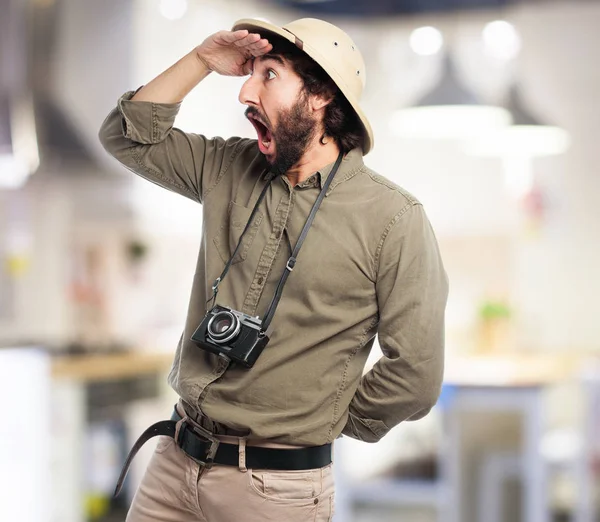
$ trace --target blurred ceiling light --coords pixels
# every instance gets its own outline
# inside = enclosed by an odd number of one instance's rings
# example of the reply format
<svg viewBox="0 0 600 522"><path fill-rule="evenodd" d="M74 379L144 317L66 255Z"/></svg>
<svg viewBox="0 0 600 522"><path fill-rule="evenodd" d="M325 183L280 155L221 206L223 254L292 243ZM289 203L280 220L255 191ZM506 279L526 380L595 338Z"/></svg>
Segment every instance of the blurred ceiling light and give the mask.
<svg viewBox="0 0 600 522"><path fill-rule="evenodd" d="M422 27L416 29L411 33L409 41L411 49L417 54L423 56L429 56L437 54L443 46L443 37L441 32L437 29L430 26Z"/></svg>
<svg viewBox="0 0 600 522"><path fill-rule="evenodd" d="M512 125L492 135L484 136L468 145L468 153L479 156L488 156L527 155L533 157L548 156L562 154L567 150L570 144L570 137L564 129L541 122L530 113L524 104L517 86L513 84L509 91L506 102L503 106L511 113L513 121Z"/></svg>
<svg viewBox="0 0 600 522"><path fill-rule="evenodd" d="M169 20L174 20L181 19L185 14L187 12L188 4L187 0L160 0L159 10L162 16Z"/></svg>
<svg viewBox="0 0 600 522"><path fill-rule="evenodd" d="M507 61L513 59L519 54L521 47L521 39L515 27L508 22L499 20L488 23L482 31L485 52L492 57Z"/></svg>
<svg viewBox="0 0 600 522"><path fill-rule="evenodd" d="M31 97L22 96L17 100L12 99L7 95L0 97L0 189L15 189L21 187L27 179L39 167L39 155L33 107Z"/></svg>
<svg viewBox="0 0 600 522"><path fill-rule="evenodd" d="M468 140L489 132L508 126L511 122L511 117L508 111L500 107L483 105L477 100L476 96L465 88L458 79L454 65L449 55L445 56L443 63L443 69L441 79L435 87L412 107L400 109L391 115L390 126L393 135L402 138Z"/></svg>
<svg viewBox="0 0 600 522"><path fill-rule="evenodd" d="M513 118L513 125L489 135L480 137L467 145L467 153L476 156L501 158L504 164L506 186L510 193L517 198L525 197L534 187L534 175L532 165L532 158L563 154L570 145L570 136L564 129L542 123L531 114L524 105L517 86L513 84L510 89L504 106L511 114Z"/></svg>

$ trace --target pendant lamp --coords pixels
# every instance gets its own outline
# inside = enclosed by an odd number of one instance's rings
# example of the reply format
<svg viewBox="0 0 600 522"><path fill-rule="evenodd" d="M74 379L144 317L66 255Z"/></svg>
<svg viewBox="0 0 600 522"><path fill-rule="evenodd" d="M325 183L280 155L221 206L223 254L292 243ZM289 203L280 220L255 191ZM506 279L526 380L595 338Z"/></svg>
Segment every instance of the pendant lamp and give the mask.
<svg viewBox="0 0 600 522"><path fill-rule="evenodd" d="M514 82L509 89L503 107L512 114L513 124L493 135L484 136L468 144L467 149L470 154L480 156L519 156L526 155L532 157L548 156L562 154L567 150L570 144L569 134L562 128L542 122L531 113L524 103L518 86Z"/></svg>
<svg viewBox="0 0 600 522"><path fill-rule="evenodd" d="M433 89L422 97L414 106L400 109L392 114L390 122L390 127L393 134L398 138L466 140L510 125L511 119L509 112L504 108L486 105L482 104L475 95L460 82L454 63L450 55L446 54L442 62L442 74L440 79Z"/></svg>
<svg viewBox="0 0 600 522"><path fill-rule="evenodd" d="M504 164L505 182L510 193L515 197L520 198L525 196L531 192L534 186L533 158L562 154L567 150L570 144L570 139L568 134L564 129L543 123L532 114L524 104L518 87L513 83L508 91L504 107L511 113L514 124L493 134L480 137L466 145L466 152L475 156L500 158Z"/></svg>

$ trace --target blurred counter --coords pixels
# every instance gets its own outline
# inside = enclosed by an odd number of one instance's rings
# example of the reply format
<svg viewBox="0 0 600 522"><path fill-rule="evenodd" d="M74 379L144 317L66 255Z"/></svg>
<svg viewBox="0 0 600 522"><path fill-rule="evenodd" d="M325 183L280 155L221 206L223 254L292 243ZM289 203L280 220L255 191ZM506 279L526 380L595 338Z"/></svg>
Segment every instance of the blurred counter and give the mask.
<svg viewBox="0 0 600 522"><path fill-rule="evenodd" d="M53 379L69 379L88 382L101 381L109 381L160 373L168 371L173 360L174 354L167 352L127 352L125 353L78 355L71 355L59 356L52 359L51 368L51 375Z"/></svg>
<svg viewBox="0 0 600 522"><path fill-rule="evenodd" d="M558 383L575 378L591 358L586 354L575 353L567 354L531 354L515 353L504 355L449 357L446 363L444 379L445 384L465 386L497 386L524 387Z"/></svg>

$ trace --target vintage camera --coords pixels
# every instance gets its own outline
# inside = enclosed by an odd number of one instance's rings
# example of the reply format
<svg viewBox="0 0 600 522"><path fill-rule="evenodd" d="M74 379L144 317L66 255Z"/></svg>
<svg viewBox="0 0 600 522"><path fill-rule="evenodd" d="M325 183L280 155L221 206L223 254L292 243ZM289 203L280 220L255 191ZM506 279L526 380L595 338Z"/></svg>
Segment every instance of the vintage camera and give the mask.
<svg viewBox="0 0 600 522"><path fill-rule="evenodd" d="M262 329L262 321L258 316L254 317L226 307L217 305L209 310L199 326L193 334L191 338L200 348L223 357L228 360L238 363L246 367L251 368L269 341L269 336Z"/></svg>

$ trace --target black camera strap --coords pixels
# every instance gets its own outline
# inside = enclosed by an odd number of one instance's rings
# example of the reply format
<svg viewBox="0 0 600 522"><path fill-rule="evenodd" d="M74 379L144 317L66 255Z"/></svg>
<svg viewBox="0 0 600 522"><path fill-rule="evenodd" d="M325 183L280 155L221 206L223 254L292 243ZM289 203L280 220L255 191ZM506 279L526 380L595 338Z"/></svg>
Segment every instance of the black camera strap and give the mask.
<svg viewBox="0 0 600 522"><path fill-rule="evenodd" d="M332 181L338 170L344 154L341 151L336 161L313 206L291 255L286 264L286 268L283 273L278 283L277 289L271 302L261 326L263 333L267 330L275 314L276 309L282 296L284 286L287 279L295 266L300 249L306 237L321 204ZM230 268L234 258L239 250L244 236L252 222L260 204L264 198L271 182L275 178L271 178L260 195L253 209L249 219L234 251L227 263L222 273L215 281L212 287L213 291L212 301L214 305L218 291L218 286L223 280Z"/></svg>

